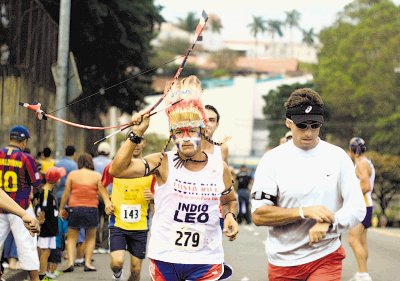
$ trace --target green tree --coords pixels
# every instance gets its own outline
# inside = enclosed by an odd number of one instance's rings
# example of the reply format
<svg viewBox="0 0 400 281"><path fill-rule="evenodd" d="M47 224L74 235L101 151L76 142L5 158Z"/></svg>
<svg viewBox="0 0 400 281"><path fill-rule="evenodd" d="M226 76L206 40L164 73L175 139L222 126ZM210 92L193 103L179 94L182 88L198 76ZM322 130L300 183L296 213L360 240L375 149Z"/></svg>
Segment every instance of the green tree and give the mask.
<svg viewBox="0 0 400 281"><path fill-rule="evenodd" d="M252 15L253 21L246 26L249 28L251 34L255 39L255 47L256 55L257 57L258 41L258 36L261 32L262 35L267 29L267 25L266 27L267 22L260 16L256 16Z"/></svg>
<svg viewBox="0 0 400 281"><path fill-rule="evenodd" d="M209 14L209 25L211 29L212 32L215 33L220 34L223 27L222 22L221 24L221 19L216 15L215 14L211 14L210 16Z"/></svg>
<svg viewBox="0 0 400 281"><path fill-rule="evenodd" d="M268 92L268 94L264 95L263 98L265 102L265 106L263 108L263 113L266 118L267 129L270 131L269 139L271 146L275 146L279 144L280 138L284 136L288 129L286 127L284 122L285 120L285 112L284 104L285 102L293 91L300 88L312 88L315 86L311 83L307 83L303 84L296 83L291 85L283 85L279 86L277 90L272 90Z"/></svg>
<svg viewBox="0 0 400 281"><path fill-rule="evenodd" d="M301 16L301 14L296 10L290 10L292 11L287 11L285 12L286 16L285 23L288 28L289 28L290 34L290 42L292 42L292 32L294 27L298 27Z"/></svg>
<svg viewBox="0 0 400 281"><path fill-rule="evenodd" d="M152 53L150 42L155 36L155 26L163 20L160 14L160 7L154 5L153 0L135 1L125 0L115 1L98 0L94 1L71 1L70 49L75 55L84 93L78 99L87 98L87 99L70 107L76 114L82 123L101 126L98 113L106 111L113 104L125 112L141 109L144 105L144 96L151 93L151 73L147 73L134 78L137 74L149 68L149 58ZM41 2L57 23L58 22L59 12L59 1L53 0L42 0ZM103 133L94 133L87 138L87 147L89 151L93 148L92 141L101 137ZM94 95L102 89L102 95Z"/></svg>
<svg viewBox="0 0 400 281"><path fill-rule="evenodd" d="M319 55L319 63L315 76L315 82L324 97L324 101L330 112L329 132L343 140L348 140L351 136L359 135L368 141L372 150L400 155L400 140L398 130L400 95L400 79L399 74L394 72L394 68L400 65L400 8L388 0L374 1L358 0L345 7L337 21L330 27L322 30L319 37L322 45Z"/></svg>
<svg viewBox="0 0 400 281"><path fill-rule="evenodd" d="M282 26L285 24L281 21L277 20L268 20L267 23L267 28L268 32L271 36L273 42L275 39L275 35L277 35L280 37L284 36L283 35Z"/></svg>
<svg viewBox="0 0 400 281"><path fill-rule="evenodd" d="M182 29L190 33L195 31L197 26L199 22L199 18L197 17L195 12L189 12L186 16L185 18L178 18L178 22L177 26Z"/></svg>
<svg viewBox="0 0 400 281"><path fill-rule="evenodd" d="M228 73L233 73L233 72L236 68L236 64L239 57L239 53L236 51L228 49L222 49L211 54L211 61L215 63L218 70L224 70Z"/></svg>
<svg viewBox="0 0 400 281"><path fill-rule="evenodd" d="M384 154L380 154L376 152L368 152L367 155L372 161L374 165L376 172L374 188L373 193L373 198L379 205L382 213L381 214L387 217L387 209L390 208L392 202L396 195L400 193L400 157L391 155Z"/></svg>
<svg viewBox="0 0 400 281"><path fill-rule="evenodd" d="M315 42L316 35L313 28L312 28L308 30L301 29L302 33L303 36L302 41L303 42L310 46L313 46Z"/></svg>

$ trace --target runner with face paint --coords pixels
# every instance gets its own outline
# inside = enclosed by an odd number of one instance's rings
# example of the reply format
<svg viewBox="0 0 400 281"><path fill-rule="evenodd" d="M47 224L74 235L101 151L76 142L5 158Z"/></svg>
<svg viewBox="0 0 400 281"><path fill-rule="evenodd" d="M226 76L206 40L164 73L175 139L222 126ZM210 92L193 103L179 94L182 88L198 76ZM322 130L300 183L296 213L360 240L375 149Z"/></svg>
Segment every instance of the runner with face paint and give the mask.
<svg viewBox="0 0 400 281"><path fill-rule="evenodd" d="M133 178L155 173L157 180L154 197L155 211L153 218L148 250L148 256L150 260L150 272L153 280L217 280L222 276L224 256L222 244L222 231L219 224L220 210L220 203L223 207L225 217L223 233L231 241L235 240L238 232L238 225L236 221L237 207L236 195L232 187L232 180L229 167L221 158L208 156L202 149L202 141L204 136L207 119L201 99L202 90L200 82L195 76L189 76L174 84L169 91L166 100L167 105L174 104L166 109L172 138L178 150L151 154L141 159L132 159L132 154L136 145L142 141L141 137L149 127L149 117L142 112L134 115L131 120L136 124L128 135L128 139L121 147L115 157L110 169L111 175L124 178ZM172 104L180 99L180 103Z"/></svg>

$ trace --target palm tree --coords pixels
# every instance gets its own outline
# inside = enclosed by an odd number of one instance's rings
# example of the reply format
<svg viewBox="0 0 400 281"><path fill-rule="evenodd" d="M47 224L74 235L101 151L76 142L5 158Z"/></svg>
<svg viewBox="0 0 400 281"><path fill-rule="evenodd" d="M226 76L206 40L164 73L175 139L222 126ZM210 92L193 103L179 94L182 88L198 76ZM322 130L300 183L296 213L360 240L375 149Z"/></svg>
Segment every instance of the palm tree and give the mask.
<svg viewBox="0 0 400 281"><path fill-rule="evenodd" d="M255 39L255 54L257 58L258 39L258 35L259 33L263 34L267 29L266 26L266 22L262 17L252 15L253 19L252 23L248 24L247 26L250 30L250 32Z"/></svg>
<svg viewBox="0 0 400 281"><path fill-rule="evenodd" d="M223 27L221 20L218 16L214 14L210 14L209 17L210 25L212 33L215 33L220 34Z"/></svg>
<svg viewBox="0 0 400 281"><path fill-rule="evenodd" d="M310 46L314 45L315 41L316 35L314 32L313 28L312 28L308 30L301 29L303 36L302 42L306 43L309 47Z"/></svg>
<svg viewBox="0 0 400 281"><path fill-rule="evenodd" d="M275 38L275 35L277 35L280 37L282 37L283 36L282 27L284 23L282 21L276 20L269 20L267 21L268 27L268 31L270 34L273 42Z"/></svg>
<svg viewBox="0 0 400 281"><path fill-rule="evenodd" d="M188 32L194 32L196 28L199 21L199 18L196 17L196 13L194 12L189 12L186 17L187 18L178 18L178 22L177 26L184 30Z"/></svg>
<svg viewBox="0 0 400 281"><path fill-rule="evenodd" d="M297 10L290 10L292 11L287 11L285 12L286 16L285 23L287 27L288 25L290 32L290 42L292 46L291 50L291 54L293 57L293 50L292 33L293 27L297 27L299 26L300 14Z"/></svg>

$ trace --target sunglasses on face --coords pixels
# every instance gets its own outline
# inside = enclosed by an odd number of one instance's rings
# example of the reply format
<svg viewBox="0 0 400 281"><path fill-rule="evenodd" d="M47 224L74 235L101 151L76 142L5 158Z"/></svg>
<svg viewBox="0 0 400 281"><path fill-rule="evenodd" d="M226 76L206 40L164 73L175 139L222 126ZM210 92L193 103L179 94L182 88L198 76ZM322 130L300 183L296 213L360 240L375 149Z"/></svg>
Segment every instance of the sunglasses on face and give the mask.
<svg viewBox="0 0 400 281"><path fill-rule="evenodd" d="M314 123L301 123L295 124L296 127L301 130L312 129L310 130L315 130L321 127L322 125L322 123L316 122ZM290 121L288 122L295 123L292 120L288 119Z"/></svg>
<svg viewBox="0 0 400 281"><path fill-rule="evenodd" d="M301 123L295 124L297 128L301 129L299 130L304 130L308 129L315 130L321 127L322 125L322 123L317 122L315 123L310 123L312 124L305 123Z"/></svg>

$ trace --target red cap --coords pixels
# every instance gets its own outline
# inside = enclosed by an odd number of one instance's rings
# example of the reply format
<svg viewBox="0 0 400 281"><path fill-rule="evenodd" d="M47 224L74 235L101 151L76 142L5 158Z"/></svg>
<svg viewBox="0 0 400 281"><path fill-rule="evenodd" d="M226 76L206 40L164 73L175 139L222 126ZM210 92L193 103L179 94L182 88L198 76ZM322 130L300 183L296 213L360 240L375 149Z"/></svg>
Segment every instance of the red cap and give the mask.
<svg viewBox="0 0 400 281"><path fill-rule="evenodd" d="M57 183L60 178L66 175L66 171L64 168L60 167L52 167L48 169L45 176L47 182L51 184L53 184Z"/></svg>

